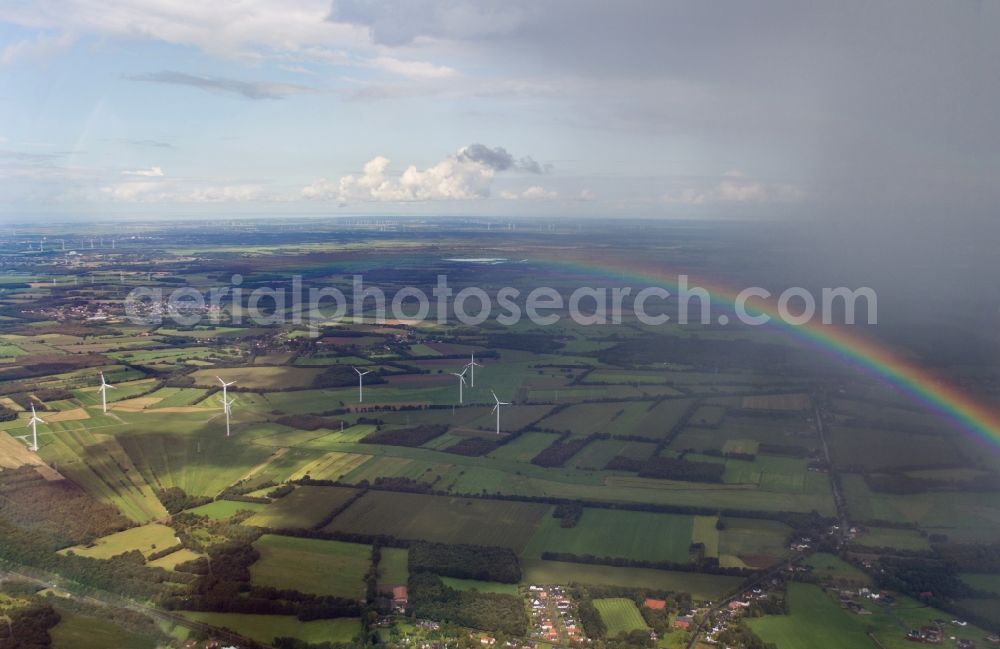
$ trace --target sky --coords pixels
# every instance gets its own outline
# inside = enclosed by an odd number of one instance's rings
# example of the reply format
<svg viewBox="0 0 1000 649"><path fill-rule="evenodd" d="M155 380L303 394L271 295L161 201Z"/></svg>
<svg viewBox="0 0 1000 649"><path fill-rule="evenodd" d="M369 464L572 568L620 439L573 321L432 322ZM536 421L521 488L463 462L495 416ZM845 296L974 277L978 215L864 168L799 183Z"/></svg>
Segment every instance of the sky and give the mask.
<svg viewBox="0 0 1000 649"><path fill-rule="evenodd" d="M126 215L239 214L438 214L761 219L784 218L888 224L991 224L1000 194L1000 5L972 0L803 1L387 0L4 0L0 5L0 217L5 220Z"/></svg>

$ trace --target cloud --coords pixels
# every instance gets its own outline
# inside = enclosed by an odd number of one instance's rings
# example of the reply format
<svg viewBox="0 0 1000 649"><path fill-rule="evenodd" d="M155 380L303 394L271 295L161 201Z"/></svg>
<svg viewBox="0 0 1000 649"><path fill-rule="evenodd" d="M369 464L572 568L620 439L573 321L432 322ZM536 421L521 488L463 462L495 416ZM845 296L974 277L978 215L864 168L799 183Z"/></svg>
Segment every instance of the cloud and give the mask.
<svg viewBox="0 0 1000 649"><path fill-rule="evenodd" d="M248 82L222 77L200 76L173 71L162 71L138 75L129 75L124 78L129 80L189 86L205 90L235 94L248 99L258 100L263 99L280 99L291 95L314 92L314 88L296 84L263 82Z"/></svg>
<svg viewBox="0 0 1000 649"><path fill-rule="evenodd" d="M358 201L386 201L401 202L447 200L469 200L485 198L490 195L491 182L497 172L520 168L523 162L517 161L501 147L491 148L477 144L461 148L454 154L423 170L411 164L398 177L389 173L391 161L383 156L378 156L365 163L362 173L343 176L337 181L320 179L303 188L301 192L302 197L309 199L336 200L342 204ZM527 198L541 198L545 193L538 186Z"/></svg>
<svg viewBox="0 0 1000 649"><path fill-rule="evenodd" d="M161 167L157 166L146 169L130 170L122 171L122 175L148 177L162 177L165 175Z"/></svg>
<svg viewBox="0 0 1000 649"><path fill-rule="evenodd" d="M266 199L259 184L246 183L217 185L163 180L138 180L112 184L101 188L101 193L103 197L114 202L165 203L208 203L241 202Z"/></svg>
<svg viewBox="0 0 1000 649"><path fill-rule="evenodd" d="M519 193L507 190L500 192L500 197L506 200L553 200L558 198L558 192L547 190L541 186L536 185L527 188Z"/></svg>
<svg viewBox="0 0 1000 649"><path fill-rule="evenodd" d="M55 35L50 35L42 33L32 39L24 39L5 46L0 52L0 66L8 66L20 61L45 59L71 47L76 42L76 38L72 34L66 33Z"/></svg>
<svg viewBox="0 0 1000 649"><path fill-rule="evenodd" d="M386 56L379 56L371 60L371 66L402 76L418 79L445 79L458 76L458 72L453 68L422 61L408 61Z"/></svg>
<svg viewBox="0 0 1000 649"><path fill-rule="evenodd" d="M517 160L502 147L491 148L481 144L475 143L460 149L456 156L460 159L479 163L498 171L505 171L511 169L537 174L541 174L551 170L551 165L545 165L544 167L529 156L523 157Z"/></svg>
<svg viewBox="0 0 1000 649"><path fill-rule="evenodd" d="M716 182L687 182L677 189L665 193L662 198L664 202L675 204L700 205L711 203L752 203L775 202L788 203L802 201L805 197L805 192L794 184L782 182L768 182L747 177L742 171L727 171Z"/></svg>
<svg viewBox="0 0 1000 649"><path fill-rule="evenodd" d="M510 32L522 25L532 11L530 7L520 7L514 2L502 2L491 0L474 2L462 1L440 2L436 0L407 0L399 2L370 2L366 0L334 0L328 19L333 22L364 26L368 29L371 39L378 44L397 46L409 44L419 37L458 39L485 38Z"/></svg>

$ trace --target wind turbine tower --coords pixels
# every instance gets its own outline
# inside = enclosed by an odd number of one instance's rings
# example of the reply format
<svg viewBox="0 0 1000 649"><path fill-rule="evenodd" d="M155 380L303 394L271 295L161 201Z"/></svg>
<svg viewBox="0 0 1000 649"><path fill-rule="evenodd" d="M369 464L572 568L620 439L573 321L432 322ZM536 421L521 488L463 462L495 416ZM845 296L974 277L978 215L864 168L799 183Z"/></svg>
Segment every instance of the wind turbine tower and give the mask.
<svg viewBox="0 0 1000 649"><path fill-rule="evenodd" d="M470 363L466 364L466 368L470 370L470 387L474 388L474 368L477 366L482 367L481 364L476 363L474 356L474 350L471 354Z"/></svg>
<svg viewBox="0 0 1000 649"><path fill-rule="evenodd" d="M469 367L467 367L460 372L456 373L450 373L459 378L459 404L463 404L463 387L465 383L465 373Z"/></svg>
<svg viewBox="0 0 1000 649"><path fill-rule="evenodd" d="M496 404L493 410L496 414L496 432L498 436L500 433L500 410L501 406L508 405L512 405L508 402L504 402L500 401L495 393L491 389L491 393L496 401Z"/></svg>
<svg viewBox="0 0 1000 649"><path fill-rule="evenodd" d="M107 383L103 374L101 371L100 376L101 380L101 384L98 391L101 395L102 401L102 412L107 413L107 388L116 389L113 385Z"/></svg>
<svg viewBox="0 0 1000 649"><path fill-rule="evenodd" d="M359 378L359 403L363 403L363 376L371 372L371 370L367 370L363 372L356 367L353 367L354 371L358 374Z"/></svg>
<svg viewBox="0 0 1000 649"><path fill-rule="evenodd" d="M230 424L231 408L235 401L234 399L228 399L224 396L222 401L223 405L225 418L226 422L226 437L230 437Z"/></svg>
<svg viewBox="0 0 1000 649"><path fill-rule="evenodd" d="M32 428L33 442L30 448L31 451L36 452L39 450L37 435L37 423L46 423L42 419L38 417L35 411L34 405L32 402L31 407L32 416L28 423Z"/></svg>

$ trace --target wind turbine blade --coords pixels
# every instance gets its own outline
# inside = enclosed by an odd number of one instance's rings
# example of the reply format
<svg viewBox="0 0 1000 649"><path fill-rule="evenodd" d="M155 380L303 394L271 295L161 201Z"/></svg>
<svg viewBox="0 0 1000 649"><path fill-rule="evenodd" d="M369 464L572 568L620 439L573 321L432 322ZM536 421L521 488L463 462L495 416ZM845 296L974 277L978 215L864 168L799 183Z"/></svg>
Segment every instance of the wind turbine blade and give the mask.
<svg viewBox="0 0 1000 649"><path fill-rule="evenodd" d="M491 390L491 393L498 405L500 404L500 401L497 396L493 390Z"/></svg>
<svg viewBox="0 0 1000 649"><path fill-rule="evenodd" d="M498 409L499 409L500 405L498 402L491 411L491 414L495 413Z"/></svg>

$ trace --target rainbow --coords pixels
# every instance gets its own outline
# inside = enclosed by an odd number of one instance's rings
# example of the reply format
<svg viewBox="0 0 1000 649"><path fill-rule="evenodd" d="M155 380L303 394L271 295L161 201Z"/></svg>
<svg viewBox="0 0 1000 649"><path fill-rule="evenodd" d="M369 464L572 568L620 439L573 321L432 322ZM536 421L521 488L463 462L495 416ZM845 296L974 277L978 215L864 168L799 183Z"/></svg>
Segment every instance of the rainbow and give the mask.
<svg viewBox="0 0 1000 649"><path fill-rule="evenodd" d="M1000 447L1000 412L980 402L955 386L871 339L845 329L812 321L802 325L788 324L781 319L775 306L755 299L751 310L772 317L768 325L779 329L815 348L846 363L879 380L892 386L918 403L954 422L994 447ZM548 261L542 262L577 273L592 274L598 272L666 288L676 295L678 273L672 274L661 267L646 263L613 261L594 258L584 261ZM715 302L733 306L739 291L719 283L689 276L688 286L704 288Z"/></svg>

